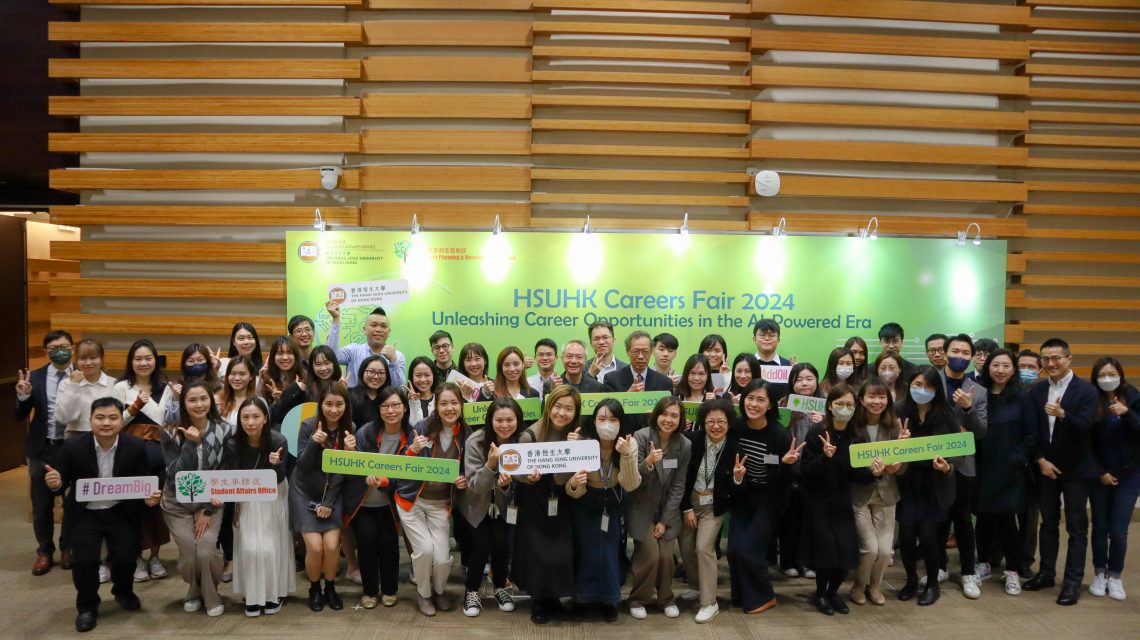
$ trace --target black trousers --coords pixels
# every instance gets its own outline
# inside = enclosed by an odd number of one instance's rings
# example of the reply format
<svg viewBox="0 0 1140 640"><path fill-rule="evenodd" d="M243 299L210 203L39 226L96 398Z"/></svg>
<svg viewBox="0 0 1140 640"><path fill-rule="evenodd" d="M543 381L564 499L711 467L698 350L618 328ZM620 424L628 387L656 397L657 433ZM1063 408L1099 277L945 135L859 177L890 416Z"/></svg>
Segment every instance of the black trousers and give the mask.
<svg viewBox="0 0 1140 640"><path fill-rule="evenodd" d="M729 525L727 556L729 565L732 603L747 612L764 605L775 597L769 574L768 550L773 534L775 515L766 504L754 507L747 506L734 509Z"/></svg>
<svg viewBox="0 0 1140 640"><path fill-rule="evenodd" d="M140 553L140 523L137 513L130 513L124 503L108 509L100 510L82 509L70 514L73 538L72 559L72 578L77 591L76 606L80 612L97 611L101 600L98 593L100 584L98 574L102 546L106 544L112 579L112 594L116 597L133 595L133 576L136 560Z"/></svg>
<svg viewBox="0 0 1140 640"><path fill-rule="evenodd" d="M899 543L907 580L917 580L917 560L920 551L923 559L928 580L928 585L936 585L939 566L939 528L942 522L936 521L922 521L912 524L900 524L899 535Z"/></svg>
<svg viewBox="0 0 1140 640"><path fill-rule="evenodd" d="M509 549L509 527L502 516L495 518L486 516L478 526L472 530L471 545L468 558L466 582L466 591L477 591L482 581L484 567L489 557L494 585L496 589L505 587L508 575ZM461 514L457 514L456 521L464 519Z"/></svg>
<svg viewBox="0 0 1140 640"><path fill-rule="evenodd" d="M38 458L28 458L28 466L30 481L30 496L32 507L33 529L36 538L38 554L52 555L57 549L54 540L55 533L54 520L54 507L56 496L45 484L44 477L46 472L45 465L55 466L62 443L54 445L45 444ZM68 545L65 530L62 526L58 545L61 550L68 550Z"/></svg>
<svg viewBox="0 0 1140 640"><path fill-rule="evenodd" d="M1040 552L1039 574L1050 580L1056 577L1056 560L1059 548L1059 528L1063 502L1066 530L1069 537L1063 581L1065 585L1080 585L1083 579L1088 543L1089 520L1087 510L1093 480L1065 479L1055 480L1042 476L1038 480L1038 493L1041 517L1039 542Z"/></svg>
<svg viewBox="0 0 1140 640"><path fill-rule="evenodd" d="M375 597L382 595L395 595L398 587L399 553L399 538L391 507L383 506L380 507L361 507L351 522L351 527L356 536L358 558L364 595Z"/></svg>
<svg viewBox="0 0 1140 640"><path fill-rule="evenodd" d="M1036 558L1040 517L1038 487L1041 476L1037 470L1037 465L1033 464L1025 472L1027 478L1026 491L1026 502L1024 508L1018 515L1018 526L1023 536L1021 569L1027 572L1031 571Z"/></svg>
<svg viewBox="0 0 1140 640"><path fill-rule="evenodd" d="M949 510L949 518L941 524L939 531L940 567L945 570L949 569L945 544L949 537L952 522L961 562L961 575L975 575L976 543L974 525L972 520L976 479L956 472L956 498Z"/></svg>
<svg viewBox="0 0 1140 640"><path fill-rule="evenodd" d="M233 558L234 544L233 522L235 511L235 503L231 502L224 503L222 525L218 537L219 545L223 552L225 562L232 562Z"/></svg>
<svg viewBox="0 0 1140 640"><path fill-rule="evenodd" d="M977 536L979 548L984 549L984 553L981 557L987 562L991 563L996 570L1004 556L1006 571L1020 572L1022 556L1022 543L1023 539L1018 528L1016 513L986 513L978 515L977 528Z"/></svg>

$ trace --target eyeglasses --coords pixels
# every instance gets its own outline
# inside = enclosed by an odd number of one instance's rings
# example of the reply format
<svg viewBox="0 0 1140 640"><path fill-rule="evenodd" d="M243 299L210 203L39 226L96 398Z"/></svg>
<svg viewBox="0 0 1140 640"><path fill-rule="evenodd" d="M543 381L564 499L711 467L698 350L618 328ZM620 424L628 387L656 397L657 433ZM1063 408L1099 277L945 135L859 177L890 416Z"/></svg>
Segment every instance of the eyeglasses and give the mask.
<svg viewBox="0 0 1140 640"><path fill-rule="evenodd" d="M448 343L441 343L432 346L431 349L433 352L440 351L449 351L454 347Z"/></svg>
<svg viewBox="0 0 1140 640"><path fill-rule="evenodd" d="M935 348L927 348L926 352L932 355L943 354L947 353L945 348Z"/></svg>
<svg viewBox="0 0 1140 640"><path fill-rule="evenodd" d="M772 332L763 332L757 335L763 339L775 339L779 337L779 334Z"/></svg>
<svg viewBox="0 0 1140 640"><path fill-rule="evenodd" d="M310 335L314 334L314 330L311 328L300 328L300 327L293 330L292 335Z"/></svg>
<svg viewBox="0 0 1140 640"><path fill-rule="evenodd" d="M402 408L402 403L384 403L379 406L381 411L394 411Z"/></svg>
<svg viewBox="0 0 1140 640"><path fill-rule="evenodd" d="M712 419L705 422L706 426L726 426L730 423L725 419Z"/></svg>
<svg viewBox="0 0 1140 640"><path fill-rule="evenodd" d="M364 375L370 377L382 377L385 371L368 369L364 371Z"/></svg>
<svg viewBox="0 0 1140 640"><path fill-rule="evenodd" d="M1060 363L1071 356L1067 355L1059 355L1057 356L1044 356L1041 358L1042 362L1047 363Z"/></svg>
<svg viewBox="0 0 1140 640"><path fill-rule="evenodd" d="M640 356L648 356L651 352L647 349L633 349L628 352L631 356L635 355Z"/></svg>

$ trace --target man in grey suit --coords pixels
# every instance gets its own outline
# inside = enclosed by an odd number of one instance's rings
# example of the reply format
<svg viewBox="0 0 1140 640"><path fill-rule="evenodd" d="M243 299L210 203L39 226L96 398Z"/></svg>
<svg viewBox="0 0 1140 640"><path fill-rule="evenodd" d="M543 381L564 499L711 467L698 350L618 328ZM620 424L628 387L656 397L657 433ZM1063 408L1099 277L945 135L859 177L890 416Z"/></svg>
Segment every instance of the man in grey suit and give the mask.
<svg viewBox="0 0 1140 640"><path fill-rule="evenodd" d="M973 341L966 333L949 337L946 344L946 367L940 371L949 404L956 411L961 428L974 434L975 440L985 438L988 424L988 401L987 390L975 381L966 377L965 372L970 365L973 357ZM950 510L950 517L940 532L944 544L949 535L949 526L952 521L962 564L962 591L967 598L976 599L980 597L981 580L976 574L976 543L972 515L973 494L976 483L976 468L974 455L956 457L954 464L956 471L956 498ZM947 560L943 543L942 569L947 570Z"/></svg>

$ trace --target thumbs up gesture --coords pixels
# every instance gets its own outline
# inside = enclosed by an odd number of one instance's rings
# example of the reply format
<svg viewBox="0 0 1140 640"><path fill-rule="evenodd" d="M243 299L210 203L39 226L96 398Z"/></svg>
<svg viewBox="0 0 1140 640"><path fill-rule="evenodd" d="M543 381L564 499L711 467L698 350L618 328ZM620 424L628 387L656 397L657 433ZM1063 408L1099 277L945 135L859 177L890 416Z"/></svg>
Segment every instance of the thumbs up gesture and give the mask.
<svg viewBox="0 0 1140 640"><path fill-rule="evenodd" d="M747 460L748 456L746 455L742 457L738 454L735 457L735 461L733 469L733 477L735 482L739 484L743 481L746 472L746 468L745 464Z"/></svg>
<svg viewBox="0 0 1140 640"><path fill-rule="evenodd" d="M421 434L417 434L409 448L411 452L417 455L429 444L428 438Z"/></svg>
<svg viewBox="0 0 1140 640"><path fill-rule="evenodd" d="M268 460L271 465L276 465L280 463L282 459L284 451L284 447L283 447L269 454Z"/></svg>
<svg viewBox="0 0 1140 640"><path fill-rule="evenodd" d="M496 443L491 443L488 452L486 468L493 471L497 469L500 453Z"/></svg>
<svg viewBox="0 0 1140 640"><path fill-rule="evenodd" d="M318 421L316 425L316 430L311 437L311 441L322 446L326 443L328 436L327 432L323 428L322 423Z"/></svg>
<svg viewBox="0 0 1140 640"><path fill-rule="evenodd" d="M201 440L201 435L198 429L192 425L188 427L177 427L177 430L182 434L186 441L194 443L199 443Z"/></svg>
<svg viewBox="0 0 1140 640"><path fill-rule="evenodd" d="M657 449L651 440L649 443L649 450L646 456L645 461L646 467L651 470L655 464L661 461L664 456L663 450Z"/></svg>
<svg viewBox="0 0 1140 640"><path fill-rule="evenodd" d="M580 426L573 431L567 434L567 441L578 441L582 439L581 432L581 428Z"/></svg>
<svg viewBox="0 0 1140 640"><path fill-rule="evenodd" d="M820 437L819 435L822 445L823 454L829 458L833 457L837 449L836 445L832 444L830 440L830 434L826 430Z"/></svg>
<svg viewBox="0 0 1140 640"><path fill-rule="evenodd" d="M168 383L168 388L172 395L173 400L177 403L180 399L180 395L182 390L182 384L176 383Z"/></svg>
<svg viewBox="0 0 1140 640"><path fill-rule="evenodd" d="M942 473L948 473L951 469L950 463L940 456L937 456L933 461L933 468L938 471Z"/></svg>
<svg viewBox="0 0 1140 640"><path fill-rule="evenodd" d="M59 472L49 465L45 465L45 472L44 480L49 489L56 491L62 486L62 480Z"/></svg>
<svg viewBox="0 0 1140 640"><path fill-rule="evenodd" d="M577 489L586 485L588 477L588 472L584 470L580 470L571 477L569 482L573 488Z"/></svg>
<svg viewBox="0 0 1140 640"><path fill-rule="evenodd" d="M344 441L345 449L347 451L356 451L357 442L355 436L352 434L347 434Z"/></svg>
<svg viewBox="0 0 1140 640"><path fill-rule="evenodd" d="M23 370L18 370L18 379L15 386L15 389L18 396L30 396L32 392L33 388L30 382L30 372Z"/></svg>
<svg viewBox="0 0 1140 640"><path fill-rule="evenodd" d="M617 452L622 455L630 455L630 453L636 449L636 445L633 440L633 436L618 437L614 445Z"/></svg>
<svg viewBox="0 0 1140 640"><path fill-rule="evenodd" d="M554 374L551 379L551 389L557 388L559 386L563 384L563 380L561 376Z"/></svg>
<svg viewBox="0 0 1140 640"><path fill-rule="evenodd" d="M793 437L788 452L782 457L781 462L784 464L793 464L798 461L802 450L807 442L801 443L797 446L797 441L795 437Z"/></svg>
<svg viewBox="0 0 1140 640"><path fill-rule="evenodd" d="M397 342L393 341L393 342L384 346L381 351L381 355L391 363L395 363L397 358Z"/></svg>

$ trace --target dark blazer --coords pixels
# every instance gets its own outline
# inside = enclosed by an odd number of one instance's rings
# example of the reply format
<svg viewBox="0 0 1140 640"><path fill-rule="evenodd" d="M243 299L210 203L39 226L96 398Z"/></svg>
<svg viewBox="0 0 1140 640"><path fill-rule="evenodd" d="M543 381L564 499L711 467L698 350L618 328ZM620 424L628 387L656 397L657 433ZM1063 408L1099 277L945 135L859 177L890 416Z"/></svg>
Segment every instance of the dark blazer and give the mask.
<svg viewBox="0 0 1140 640"><path fill-rule="evenodd" d="M1048 399L1050 381L1046 379L1036 382L1030 389L1030 401L1038 430L1038 441L1036 459L1045 458L1060 469L1064 479L1089 479L1095 477L1097 466L1092 452L1091 434L1097 408L1098 391L1092 384L1074 375L1060 401L1061 407L1065 413L1065 418L1056 418L1051 439L1049 429L1049 418L1044 409Z"/></svg>
<svg viewBox="0 0 1140 640"><path fill-rule="evenodd" d="M56 462L56 469L59 473L63 484L60 492L70 488L66 496L64 508L69 517L75 517L85 511L88 503L76 501L75 483L82 478L99 478L99 472L93 432L86 432L71 438L66 441ZM139 438L121 432L118 437L118 443L115 451L112 473L113 477L124 477L153 475L148 464L145 441ZM142 500L123 500L120 504L125 506L129 517L136 519L141 517Z"/></svg>
<svg viewBox="0 0 1140 640"><path fill-rule="evenodd" d="M581 393L604 393L606 389L604 385L592 377L585 370L582 374L581 381L577 384L572 383L567 380L565 370L561 376L563 383L572 386ZM552 390L550 380L544 382L542 393L542 397L547 396Z"/></svg>
<svg viewBox="0 0 1140 640"><path fill-rule="evenodd" d="M790 384L786 383L770 383L771 396L769 400L773 403L777 403L789 394L790 388ZM791 366L792 362L788 359L777 355L779 361L762 361L757 355L757 360L761 366Z"/></svg>
<svg viewBox="0 0 1140 640"><path fill-rule="evenodd" d="M288 445L286 437L279 432L266 429L262 432L269 440L269 452L275 452L280 449L286 449L277 465L270 464L267 458L263 458L258 464L257 469L270 469L275 472L278 485L285 479L286 471ZM224 442L224 450L221 469L240 469L239 443L236 437L231 436Z"/></svg>
<svg viewBox="0 0 1140 640"><path fill-rule="evenodd" d="M48 409L48 401L46 393L48 368L54 368L49 364L32 371L29 375L29 380L32 386L32 392L30 397L23 401L17 400L14 415L17 420L26 421L31 415L31 419L28 423L25 447L25 457L34 459L39 458L49 432L47 423Z"/></svg>
<svg viewBox="0 0 1140 640"><path fill-rule="evenodd" d="M632 368L627 365L605 375L602 382L607 392L622 393L627 392L634 381ZM644 376L645 391L665 391L671 394L673 390L672 379L648 367ZM623 425L622 436L628 435L649 425L648 419L649 413L627 416L628 427Z"/></svg>
<svg viewBox="0 0 1140 640"><path fill-rule="evenodd" d="M322 469L323 450L332 443L331 434L326 442L326 446L312 443L311 439L316 430L316 417L303 421L300 426L298 436L298 449L297 460L290 481L300 492L310 500L318 501L322 505L334 510L337 502L341 500L341 494L345 476L338 473L325 473ZM352 425L347 425L350 430Z"/></svg>
<svg viewBox="0 0 1140 640"><path fill-rule="evenodd" d="M733 481L732 472L737 451L731 438L726 434L724 442L713 476L713 510L716 517L728 512L730 505L730 485ZM707 441L706 432L684 432L691 443L691 450L684 492L681 499L680 509L682 513L693 510L691 497L700 468L705 455Z"/></svg>
<svg viewBox="0 0 1140 640"><path fill-rule="evenodd" d="M586 362L583 370L583 374L588 376L591 367L596 358L597 357L591 357ZM628 363L623 361L614 354L614 361L616 365L616 371L628 366ZM603 380L604 382L604 375Z"/></svg>

